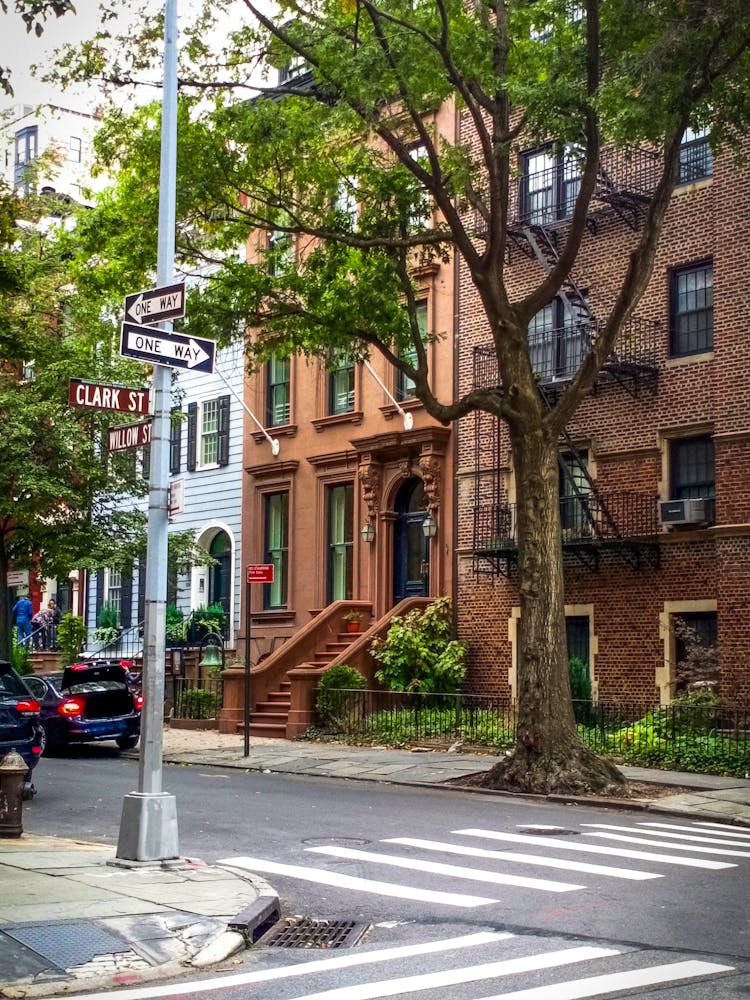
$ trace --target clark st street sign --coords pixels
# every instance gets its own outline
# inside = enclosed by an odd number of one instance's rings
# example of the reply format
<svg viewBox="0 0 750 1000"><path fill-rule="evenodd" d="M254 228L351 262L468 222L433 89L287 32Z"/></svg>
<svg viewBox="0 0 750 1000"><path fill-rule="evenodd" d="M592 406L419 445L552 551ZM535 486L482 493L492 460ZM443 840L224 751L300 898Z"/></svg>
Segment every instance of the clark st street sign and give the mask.
<svg viewBox="0 0 750 1000"><path fill-rule="evenodd" d="M215 341L123 322L121 330L120 355L146 362L207 373L213 373L216 347Z"/></svg>

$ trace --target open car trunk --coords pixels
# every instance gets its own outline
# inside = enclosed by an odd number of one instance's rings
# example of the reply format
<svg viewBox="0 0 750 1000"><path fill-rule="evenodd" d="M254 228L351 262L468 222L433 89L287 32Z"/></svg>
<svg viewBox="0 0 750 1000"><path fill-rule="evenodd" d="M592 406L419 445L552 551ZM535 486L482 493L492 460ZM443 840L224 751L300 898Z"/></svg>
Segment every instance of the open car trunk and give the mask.
<svg viewBox="0 0 750 1000"><path fill-rule="evenodd" d="M127 715L134 711L134 701L132 693L127 685L123 668L118 664L74 664L66 668L63 674L61 685L61 693L66 696L75 696L83 701L83 716L90 719Z"/></svg>

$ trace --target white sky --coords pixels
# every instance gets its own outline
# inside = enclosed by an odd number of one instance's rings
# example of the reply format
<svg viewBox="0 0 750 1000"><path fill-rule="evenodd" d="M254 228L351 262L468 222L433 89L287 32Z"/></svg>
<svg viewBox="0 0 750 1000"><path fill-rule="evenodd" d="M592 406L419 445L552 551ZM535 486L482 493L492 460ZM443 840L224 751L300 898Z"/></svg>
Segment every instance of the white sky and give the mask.
<svg viewBox="0 0 750 1000"><path fill-rule="evenodd" d="M41 103L51 103L83 111L91 110L100 102L96 88L77 86L62 90L36 80L31 74L30 65L36 64L42 67L52 58L55 49L66 43L72 43L93 36L99 26L99 0L74 0L77 14L67 14L60 18L53 17L46 22L43 35L38 39L34 33L27 33L23 21L15 9L15 2L9 2L10 12L6 15L0 14L0 65L10 67L15 95L12 99L0 94L0 111L19 103L37 106ZM191 7L196 0L178 0L179 29L189 19ZM143 100L153 100L159 93L151 88L143 88ZM154 11L163 11L163 0L151 0ZM234 28L238 23L232 18Z"/></svg>

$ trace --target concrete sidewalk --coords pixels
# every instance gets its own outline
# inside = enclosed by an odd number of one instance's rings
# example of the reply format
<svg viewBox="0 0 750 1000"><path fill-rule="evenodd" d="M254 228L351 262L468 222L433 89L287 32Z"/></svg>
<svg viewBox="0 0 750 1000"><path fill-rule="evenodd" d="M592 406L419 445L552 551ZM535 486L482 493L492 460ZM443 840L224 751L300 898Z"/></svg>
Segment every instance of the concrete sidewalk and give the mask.
<svg viewBox="0 0 750 1000"><path fill-rule="evenodd" d="M201 967L222 961L253 937L253 930L278 914L278 895L263 879L186 858L173 865L113 866L115 847L24 834L20 839L0 839L0 997L46 997L78 990L100 990L178 975L189 965ZM243 770L441 788L445 794L471 791L492 796L506 794L445 784L452 779L488 770L501 757L432 750L428 747L400 750L346 746L342 744L252 739L248 758L243 756L243 738L207 731L164 730L164 759L167 763L235 768ZM629 809L644 809L750 826L750 781L627 767L622 769L630 780L676 787L675 794L639 799L581 799L577 802ZM577 800L557 795L554 800L569 802Z"/></svg>
<svg viewBox="0 0 750 1000"><path fill-rule="evenodd" d="M113 864L115 849L102 845L23 834L19 839L0 839L0 997L47 997L73 990L102 990L181 974L189 964L198 967L214 964L243 948L254 927L278 914L278 896L263 879L184 858L173 864L122 867Z"/></svg>

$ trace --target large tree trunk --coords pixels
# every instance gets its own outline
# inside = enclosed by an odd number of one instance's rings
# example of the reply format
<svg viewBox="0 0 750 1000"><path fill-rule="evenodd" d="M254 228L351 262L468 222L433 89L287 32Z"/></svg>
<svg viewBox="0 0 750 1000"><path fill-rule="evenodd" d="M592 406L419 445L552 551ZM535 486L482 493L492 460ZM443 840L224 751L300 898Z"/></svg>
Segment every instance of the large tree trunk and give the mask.
<svg viewBox="0 0 750 1000"><path fill-rule="evenodd" d="M542 421L521 433L510 428L516 480L519 593L521 610L517 652L517 725L515 749L508 758L485 775L484 786L538 793L582 793L622 783L621 772L586 749L579 740L572 705L565 631L564 584L560 522L557 451L558 444Z"/></svg>

